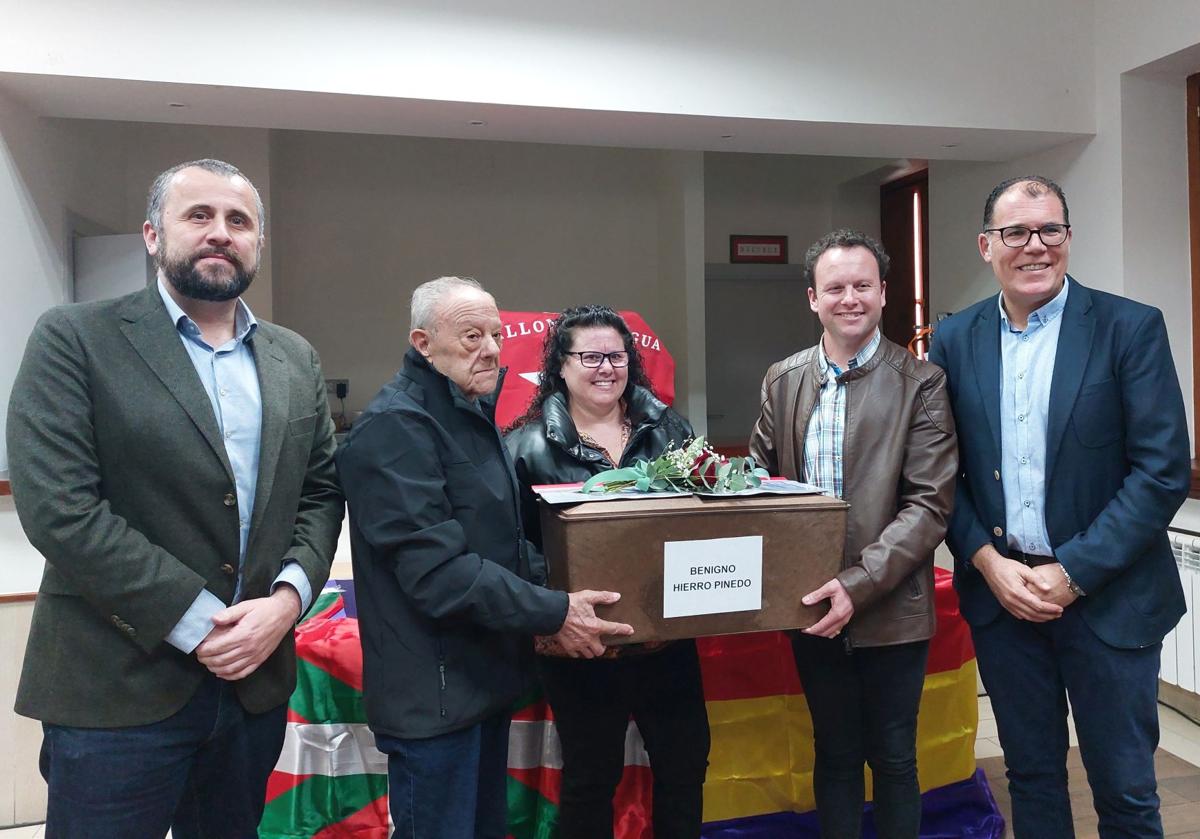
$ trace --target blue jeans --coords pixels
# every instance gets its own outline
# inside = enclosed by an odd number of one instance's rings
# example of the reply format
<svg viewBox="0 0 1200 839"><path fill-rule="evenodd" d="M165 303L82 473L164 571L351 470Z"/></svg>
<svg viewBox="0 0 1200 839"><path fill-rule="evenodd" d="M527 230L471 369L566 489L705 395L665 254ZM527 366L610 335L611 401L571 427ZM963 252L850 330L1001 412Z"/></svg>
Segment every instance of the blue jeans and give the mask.
<svg viewBox="0 0 1200 839"><path fill-rule="evenodd" d="M792 641L797 670L805 692L814 728L814 789L821 839L856 839L861 836L865 794L864 763L871 768L873 784L873 819L879 839L916 839L920 828L921 802L916 759L916 727L930 642L925 641L882 647L860 647L847 654L841 638L829 639L794 633Z"/></svg>
<svg viewBox="0 0 1200 839"><path fill-rule="evenodd" d="M1082 757L1097 814L1099 837L1163 837L1153 758L1158 741L1157 681L1162 644L1140 649L1120 649L1108 646L1093 633L1075 604L1056 620L1044 623L1024 622L1003 611L996 621L972 629L980 675L991 699L1006 764L1013 811L1013 835L1019 839L1068 839L1074 835L1068 790L1066 760L1068 748L1067 703L1069 698Z"/></svg>
<svg viewBox="0 0 1200 839"><path fill-rule="evenodd" d="M47 839L162 839L169 828L176 839L255 839L264 806L267 780L279 757L286 726L286 705L261 714L245 713L230 684L208 675L188 703L171 717L153 724L119 728L84 728L45 724L40 769L50 788L46 830Z"/></svg>
<svg viewBox="0 0 1200 839"><path fill-rule="evenodd" d="M388 756L389 801L394 830L392 836L398 839L504 839L507 832L507 764L510 715L505 712L465 729L425 739L402 739L376 733L376 747Z"/></svg>

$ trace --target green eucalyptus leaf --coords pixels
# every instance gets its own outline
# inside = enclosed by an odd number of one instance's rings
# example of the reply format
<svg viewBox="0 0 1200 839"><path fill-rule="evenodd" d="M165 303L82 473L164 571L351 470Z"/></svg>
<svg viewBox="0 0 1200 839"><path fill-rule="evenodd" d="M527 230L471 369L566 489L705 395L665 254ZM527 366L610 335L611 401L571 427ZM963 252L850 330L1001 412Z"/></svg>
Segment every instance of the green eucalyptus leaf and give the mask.
<svg viewBox="0 0 1200 839"><path fill-rule="evenodd" d="M614 491L609 485L614 483L636 481L639 475L634 467L626 467L618 469L606 470L590 477L581 488L581 492L588 493L594 491L599 484L605 484L604 491Z"/></svg>

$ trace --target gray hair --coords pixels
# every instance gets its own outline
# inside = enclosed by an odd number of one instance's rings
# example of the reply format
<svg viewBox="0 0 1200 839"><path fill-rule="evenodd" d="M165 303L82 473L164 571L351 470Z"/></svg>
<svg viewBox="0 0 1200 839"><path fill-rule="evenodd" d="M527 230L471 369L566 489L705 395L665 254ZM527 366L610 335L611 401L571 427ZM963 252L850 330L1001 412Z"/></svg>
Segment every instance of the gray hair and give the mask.
<svg viewBox="0 0 1200 839"><path fill-rule="evenodd" d="M181 163L171 167L157 176L151 186L147 201L147 219L155 231L161 236L163 208L173 179L180 171L190 168L197 168L230 178L241 177L250 187L253 193L258 220L259 239L264 236L266 220L264 205L256 187L238 168L229 163L216 159L207 158Z"/></svg>
<svg viewBox="0 0 1200 839"><path fill-rule="evenodd" d="M442 300L454 292L465 289L472 289L488 294L479 282L470 277L444 276L423 283L414 290L411 300L410 317L410 331L420 329L431 332L435 329L437 322L437 310Z"/></svg>

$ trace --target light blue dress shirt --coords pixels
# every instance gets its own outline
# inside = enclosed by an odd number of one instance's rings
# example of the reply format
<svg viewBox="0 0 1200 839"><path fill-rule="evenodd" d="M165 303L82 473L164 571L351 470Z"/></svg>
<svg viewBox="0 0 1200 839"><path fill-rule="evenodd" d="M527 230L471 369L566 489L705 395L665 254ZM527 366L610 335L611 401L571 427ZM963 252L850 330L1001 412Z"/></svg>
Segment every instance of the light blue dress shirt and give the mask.
<svg viewBox="0 0 1200 839"><path fill-rule="evenodd" d="M234 602L240 599L242 581L241 569L244 564L255 497L261 439L262 413L260 386L251 341L258 327L256 319L242 300L236 302L235 337L218 348L211 347L203 340L199 327L175 302L160 279L157 284L160 295L210 401L234 475L239 515L239 570ZM187 611L165 639L184 653L191 653L213 628L212 616L227 607L218 597L206 589L201 591ZM292 585L301 597L301 615L307 610L311 600L311 588L302 568L295 561L288 561L274 581L272 591L283 582Z"/></svg>
<svg viewBox="0 0 1200 839"><path fill-rule="evenodd" d="M1007 542L1010 547L1028 554L1053 556L1045 521L1045 506L1047 427L1050 392L1063 314L1071 281L1064 280L1063 288L1055 297L1031 314L1023 331L1015 329L1009 320L1000 297L1000 342L1002 363L1000 412L1002 455L1001 471L1006 511Z"/></svg>
<svg viewBox="0 0 1200 839"><path fill-rule="evenodd" d="M843 460L846 393L846 384L840 378L844 372L824 354L823 341L818 344L818 368L822 383L819 401L810 418L806 431L804 454L805 480L837 498L843 498ZM871 359L881 344L881 332L877 327L870 341L849 361L847 370L855 369Z"/></svg>

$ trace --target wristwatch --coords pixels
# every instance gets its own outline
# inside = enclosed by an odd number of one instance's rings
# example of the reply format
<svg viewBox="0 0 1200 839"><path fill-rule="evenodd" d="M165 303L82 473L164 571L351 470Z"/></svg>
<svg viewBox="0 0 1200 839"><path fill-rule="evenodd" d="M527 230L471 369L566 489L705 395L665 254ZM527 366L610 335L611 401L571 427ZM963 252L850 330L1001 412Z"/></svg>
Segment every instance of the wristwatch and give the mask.
<svg viewBox="0 0 1200 839"><path fill-rule="evenodd" d="M1074 582L1064 566L1060 564L1061 568L1069 590L1073 594L1078 597L1084 597L1085 593L1079 585Z"/></svg>

